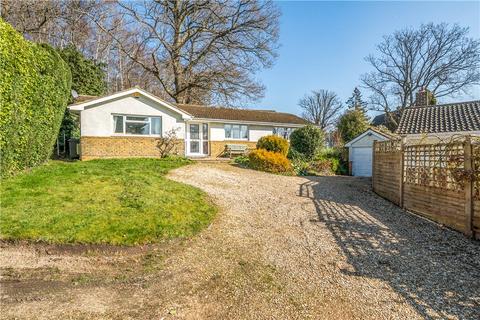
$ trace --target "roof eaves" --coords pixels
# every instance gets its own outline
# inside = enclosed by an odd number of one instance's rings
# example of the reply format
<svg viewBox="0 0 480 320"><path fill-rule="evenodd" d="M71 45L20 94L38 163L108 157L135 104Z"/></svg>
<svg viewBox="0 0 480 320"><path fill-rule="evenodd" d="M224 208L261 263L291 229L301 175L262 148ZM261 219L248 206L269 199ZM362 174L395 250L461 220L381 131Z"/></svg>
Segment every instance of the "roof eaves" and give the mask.
<svg viewBox="0 0 480 320"><path fill-rule="evenodd" d="M345 144L345 147L349 147L356 142L368 134L369 131L371 131L376 134L388 139L391 139L395 137L389 137L381 133L376 130L371 129L373 128L369 128Z"/></svg>
<svg viewBox="0 0 480 320"><path fill-rule="evenodd" d="M138 93L170 109L190 118L192 115L185 111L168 102L163 100L148 92L136 86L131 88L100 97L86 101L69 105L68 108L75 111L82 111L86 107L118 98L121 98L129 94Z"/></svg>

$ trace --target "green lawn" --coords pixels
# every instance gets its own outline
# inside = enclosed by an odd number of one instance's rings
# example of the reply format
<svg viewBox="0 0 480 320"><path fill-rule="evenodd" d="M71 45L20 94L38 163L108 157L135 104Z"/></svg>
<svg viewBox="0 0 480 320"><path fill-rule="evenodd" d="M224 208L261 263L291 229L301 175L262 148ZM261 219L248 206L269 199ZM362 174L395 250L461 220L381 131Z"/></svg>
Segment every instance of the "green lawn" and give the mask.
<svg viewBox="0 0 480 320"><path fill-rule="evenodd" d="M166 238L191 236L209 224L215 215L216 209L203 192L196 188L166 179L164 175L171 169L188 164L188 160L130 159L118 159L114 160L96 160L85 162L62 162L54 161L33 170L2 182L0 187L1 195L0 239L22 239L39 240L56 243L100 243L133 245L154 242Z"/></svg>

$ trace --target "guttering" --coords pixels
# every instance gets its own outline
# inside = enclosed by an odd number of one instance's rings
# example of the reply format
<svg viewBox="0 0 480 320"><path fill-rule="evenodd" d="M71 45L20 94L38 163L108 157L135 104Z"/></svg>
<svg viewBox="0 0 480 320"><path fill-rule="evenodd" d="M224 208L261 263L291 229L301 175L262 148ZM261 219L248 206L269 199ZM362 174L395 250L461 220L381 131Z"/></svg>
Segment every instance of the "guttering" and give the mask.
<svg viewBox="0 0 480 320"><path fill-rule="evenodd" d="M199 118L191 117L193 118L188 121L208 122L221 123L242 124L253 124L269 126L287 127L291 127L300 128L305 126L308 124L299 124L287 123L269 122L259 121L237 120L216 119L204 118Z"/></svg>

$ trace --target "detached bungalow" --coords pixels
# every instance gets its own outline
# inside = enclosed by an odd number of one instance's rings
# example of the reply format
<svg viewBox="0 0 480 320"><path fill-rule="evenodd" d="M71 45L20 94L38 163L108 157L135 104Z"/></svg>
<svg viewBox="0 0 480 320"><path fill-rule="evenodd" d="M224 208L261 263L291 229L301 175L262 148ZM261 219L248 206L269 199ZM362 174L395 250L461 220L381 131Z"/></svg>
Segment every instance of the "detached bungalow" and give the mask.
<svg viewBox="0 0 480 320"><path fill-rule="evenodd" d="M305 126L308 122L303 119L291 114L264 110L250 110L176 104L166 102L139 88L133 88L104 97L92 97L88 100L76 103L68 107L71 111L80 114L81 147L80 156L82 160L98 158L133 157L155 157L159 155L157 147L157 140L171 130L175 130L178 141L176 150L178 154L190 157L218 157L225 153L226 144L242 145L248 148L254 148L258 139L263 136L275 134L288 138L290 132L297 128Z"/></svg>

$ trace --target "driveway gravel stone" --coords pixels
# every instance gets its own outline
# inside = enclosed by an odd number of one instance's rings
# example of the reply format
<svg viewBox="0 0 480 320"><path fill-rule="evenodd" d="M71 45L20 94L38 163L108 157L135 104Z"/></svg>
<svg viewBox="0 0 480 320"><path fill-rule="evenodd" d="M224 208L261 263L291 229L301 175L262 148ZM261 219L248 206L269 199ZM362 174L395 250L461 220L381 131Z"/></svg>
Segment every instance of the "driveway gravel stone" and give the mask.
<svg viewBox="0 0 480 320"><path fill-rule="evenodd" d="M62 252L46 253L34 245L4 244L0 259L7 288L2 294L4 313L0 318L52 318L173 319L478 319L480 315L480 244L458 233L406 212L371 192L369 179L336 176L330 177L287 177L244 169L227 164L199 163L172 171L168 177L204 189L220 208L220 213L211 226L192 239L122 252L105 252L74 255ZM38 295L20 290L21 285L33 278L44 281L69 282L68 286L40 290ZM75 283L65 275L77 272ZM58 276L45 275L47 268Z"/></svg>
<svg viewBox="0 0 480 320"><path fill-rule="evenodd" d="M173 171L172 178L204 189L223 207L224 213L216 225L215 240L222 248L215 254L207 253L217 274L235 267L223 257L222 250L235 250L237 257L256 270L243 281L258 282L256 286L238 286L222 283L223 287L234 292L234 300L224 299L222 294L215 297L216 314L223 312L230 318L242 318L246 315L279 318L355 318L396 319L439 318L478 319L480 315L480 247L478 242L467 239L458 233L406 212L371 192L369 179L337 176L331 177L289 177L274 175L223 165L198 165ZM265 272L269 272L272 285L264 288ZM233 304L232 308L219 307L218 301L227 304Z"/></svg>

